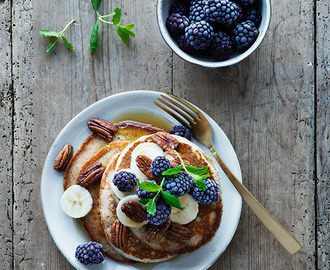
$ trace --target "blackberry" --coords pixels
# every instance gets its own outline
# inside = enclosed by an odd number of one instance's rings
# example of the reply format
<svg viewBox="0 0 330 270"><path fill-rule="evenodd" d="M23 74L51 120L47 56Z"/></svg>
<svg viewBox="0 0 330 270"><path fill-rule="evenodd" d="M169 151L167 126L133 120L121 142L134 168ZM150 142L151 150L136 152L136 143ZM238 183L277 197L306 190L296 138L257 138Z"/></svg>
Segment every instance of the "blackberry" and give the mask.
<svg viewBox="0 0 330 270"><path fill-rule="evenodd" d="M214 35L214 31L213 28L208 22L204 21L200 21L200 22L193 23L186 27L185 32L185 37L188 43L192 45L195 49L200 50L204 49L209 45L212 40Z"/></svg>
<svg viewBox="0 0 330 270"><path fill-rule="evenodd" d="M226 33L222 32L217 32L219 33L215 33L215 35L209 47L213 56L218 60L223 61L221 60L226 60L229 56L231 52L232 48L232 43L230 38Z"/></svg>
<svg viewBox="0 0 330 270"><path fill-rule="evenodd" d="M163 223L168 219L171 214L171 210L172 210L171 206L166 203L163 198L159 198L159 199L156 203L156 210L155 215L147 214L147 218L150 224L157 225L159 225Z"/></svg>
<svg viewBox="0 0 330 270"><path fill-rule="evenodd" d="M192 0L190 3L189 14L189 18L190 22L199 22L205 20L206 20L206 15L204 10L204 6L207 4L207 0Z"/></svg>
<svg viewBox="0 0 330 270"><path fill-rule="evenodd" d="M176 125L171 128L169 133L172 134L177 135L183 137L184 137L189 140L193 139L192 138L192 134L190 130L185 126L181 125Z"/></svg>
<svg viewBox="0 0 330 270"><path fill-rule="evenodd" d="M254 6L258 0L235 0L235 2L236 2L242 7L246 9L247 8Z"/></svg>
<svg viewBox="0 0 330 270"><path fill-rule="evenodd" d="M166 170L170 169L171 165L171 163L168 159L163 156L158 156L152 161L151 168L151 172L156 176L160 177L162 176L162 172L166 171Z"/></svg>
<svg viewBox="0 0 330 270"><path fill-rule="evenodd" d="M187 41L184 35L183 35L179 37L177 41L179 48L185 52L191 55L195 54L196 53L196 49L189 43Z"/></svg>
<svg viewBox="0 0 330 270"><path fill-rule="evenodd" d="M166 20L166 26L171 35L175 35L175 36L184 34L185 30L185 28L189 25L189 21L187 17L183 15L181 15L177 13L172 13Z"/></svg>
<svg viewBox="0 0 330 270"><path fill-rule="evenodd" d="M238 12L240 11L237 4L234 3L228 0L208 0L207 4L204 8L205 13L207 17L207 20L211 22L218 22L229 26L233 24L241 14Z"/></svg>
<svg viewBox="0 0 330 270"><path fill-rule="evenodd" d="M218 183L211 179L207 178L202 180L206 183L207 190L203 191L197 187L196 183L193 183L193 185L191 189L190 194L198 203L203 204L209 204L216 203L219 199L219 192L220 188Z"/></svg>
<svg viewBox="0 0 330 270"><path fill-rule="evenodd" d="M177 13L181 15L188 16L189 16L189 10L187 6L185 4L177 3L178 4L174 4L170 7L169 14L170 16L173 13Z"/></svg>
<svg viewBox="0 0 330 270"><path fill-rule="evenodd" d="M193 178L185 172L182 171L175 175L169 175L165 176L165 179L163 185L163 191L165 191L177 197L183 196L184 195L189 192L193 184Z"/></svg>
<svg viewBox="0 0 330 270"><path fill-rule="evenodd" d="M246 20L248 20L252 21L255 25L257 28L260 25L261 21L261 14L257 8L253 7L249 9L246 12Z"/></svg>
<svg viewBox="0 0 330 270"><path fill-rule="evenodd" d="M78 259L80 263L82 263L86 265L98 264L102 262L104 260L104 256L105 252L101 244L95 242L91 242L84 244L79 245L76 249L75 254L75 258L77 258Z"/></svg>
<svg viewBox="0 0 330 270"><path fill-rule="evenodd" d="M139 187L137 189L137 194L140 199L151 199L158 193L156 192L152 192L144 190ZM153 181L148 180L144 180L140 182L151 182L156 183L156 182L152 180Z"/></svg>
<svg viewBox="0 0 330 270"><path fill-rule="evenodd" d="M245 50L247 49L253 44L257 37L259 33L258 29L256 27L253 22L252 22L248 20L243 22L236 24L232 32L232 40L235 45L236 50Z"/></svg>
<svg viewBox="0 0 330 270"><path fill-rule="evenodd" d="M123 192L129 191L131 189L135 186L137 185L137 180L135 174L132 173L127 171L120 171L114 175L113 182L115 186L117 186L118 189Z"/></svg>

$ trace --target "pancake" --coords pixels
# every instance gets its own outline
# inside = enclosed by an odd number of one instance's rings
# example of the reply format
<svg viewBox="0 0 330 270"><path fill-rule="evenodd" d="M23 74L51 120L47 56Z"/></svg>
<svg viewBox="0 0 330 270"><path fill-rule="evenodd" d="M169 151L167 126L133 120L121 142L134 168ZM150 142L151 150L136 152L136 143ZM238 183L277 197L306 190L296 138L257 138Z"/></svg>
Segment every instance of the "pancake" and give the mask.
<svg viewBox="0 0 330 270"><path fill-rule="evenodd" d="M156 243L151 243L146 240L145 235L147 224L137 228L130 228L131 234L141 241L131 241L123 248L119 252L125 256L134 260L146 262L160 261L154 256L166 256L170 257L189 253L200 248L212 240L220 225L222 213L222 202L220 193L220 198L218 202L210 205L199 205L199 211L197 217L191 222L184 226L193 231L193 236L188 240L170 239L165 235L161 240ZM111 232L106 230L117 217L116 208L118 199L112 190L110 183L113 177L114 173L124 169L131 169L131 157L134 150L140 145L152 142L151 136L144 136L128 145L120 154L116 163L115 172L108 174L106 180L103 178L100 192L108 195L101 195L101 200L100 205L102 216L104 211L108 211L101 220L108 222L104 227L109 240L111 237ZM177 146L176 150L185 162L193 166L201 168L207 166L209 167L207 172L211 174L210 178L220 183L218 172L214 164L213 160L208 157L200 148L186 139L181 137L172 135L179 141L179 145ZM141 247L141 243L148 247L154 252L149 255L145 253L141 261L141 253L143 254L145 250Z"/></svg>
<svg viewBox="0 0 330 270"><path fill-rule="evenodd" d="M100 207L101 219L103 226L105 235L110 243L111 239L111 224L115 221L116 217L116 211L117 203L116 196L113 192L111 188L111 182L115 173L116 162L118 158L118 155L107 167L104 173L101 181L100 194ZM127 245L123 248L119 249L113 246L114 249L124 256L131 259L142 262L158 262L165 261L169 259L173 258L173 256L157 253L152 249L148 246L142 243L133 233L129 232Z"/></svg>
<svg viewBox="0 0 330 270"><path fill-rule="evenodd" d="M113 140L110 142L101 138L97 135L93 133L86 138L83 142L70 161L65 171L63 183L63 189L65 190L71 186L76 184L77 178L81 170L82 170L95 162L101 162L104 167L105 167L114 160L128 144L129 142L137 139L142 136L151 134L160 131L161 129L146 125L130 122L123 122L115 124L118 128L118 132L114 136ZM93 242L94 241L100 243L103 247L107 256L116 262L135 263L118 253L108 241L105 235L100 216L99 198L100 190L100 181L96 181L86 187L92 195L93 201L92 210L84 217L80 219L83 227Z"/></svg>

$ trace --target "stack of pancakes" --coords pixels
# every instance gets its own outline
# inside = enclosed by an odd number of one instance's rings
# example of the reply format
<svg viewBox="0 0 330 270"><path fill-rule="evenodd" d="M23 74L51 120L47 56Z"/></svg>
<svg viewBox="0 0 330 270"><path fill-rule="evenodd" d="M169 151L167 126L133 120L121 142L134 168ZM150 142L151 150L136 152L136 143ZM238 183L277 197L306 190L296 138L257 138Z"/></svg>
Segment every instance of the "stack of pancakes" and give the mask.
<svg viewBox="0 0 330 270"><path fill-rule="evenodd" d="M210 205L199 205L199 211L196 219L185 225L194 234L189 240L170 238L165 236L159 241L155 243L148 242L145 237L146 225L138 228L129 228L128 242L124 247L118 248L111 243L111 224L117 219L116 208L120 199L114 193L111 183L115 173L124 169L130 169L131 154L139 144L151 142L151 135L157 132L164 131L158 128L138 123L128 122L116 123L118 130L110 143L93 133L86 138L71 160L65 172L63 186L65 190L71 186L76 184L77 178L81 170L96 162L101 162L105 169L101 181L94 182L86 187L92 195L93 201L92 210L84 217L80 219L83 227L92 240L101 244L107 256L115 261L125 263L148 262L158 262L165 261L179 255L186 254L198 249L212 240L220 225L222 213L222 204L221 195L218 202ZM212 179L219 183L219 177L213 160L194 144L182 137L174 136L180 142L176 150L184 160L193 166L200 168L207 166ZM136 192L133 187L132 193Z"/></svg>

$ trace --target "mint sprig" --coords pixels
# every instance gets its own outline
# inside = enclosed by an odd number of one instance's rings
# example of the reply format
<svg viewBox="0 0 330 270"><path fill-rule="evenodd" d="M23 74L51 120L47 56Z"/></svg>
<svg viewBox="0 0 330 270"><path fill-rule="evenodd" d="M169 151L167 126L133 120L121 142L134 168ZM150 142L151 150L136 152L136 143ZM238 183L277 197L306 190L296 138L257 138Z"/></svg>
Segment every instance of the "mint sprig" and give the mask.
<svg viewBox="0 0 330 270"><path fill-rule="evenodd" d="M114 13L106 15L103 15L103 16L99 14L98 9L100 5L102 0L91 0L92 4L93 7L97 15L97 21L94 26L92 32L90 42L90 46L91 54L93 55L96 51L96 49L98 45L98 35L99 23L102 22L106 24L109 24L117 27L117 33L121 38L125 45L128 45L129 39L130 36L135 38L135 34L132 30L134 26L134 24L129 24L125 26L120 24L121 16L121 10L118 6L114 9ZM104 19L109 18L112 17L112 22Z"/></svg>
<svg viewBox="0 0 330 270"><path fill-rule="evenodd" d="M62 38L65 45L71 50L76 50L71 43L68 42L64 35L65 32L68 28L75 20L72 20L66 25L62 31L58 32L57 32L50 30L39 30L39 34L46 37L54 37L56 38L55 42L48 44L46 48L47 53L51 53L54 49L55 45L60 38Z"/></svg>
<svg viewBox="0 0 330 270"><path fill-rule="evenodd" d="M175 207L183 211L183 207L182 207L178 198L165 191L163 191L163 185L165 178L164 176L160 185L150 182L141 182L137 179L138 186L142 189L151 192L156 192L157 190L157 194L151 199L140 199L139 202L143 204L147 207L147 212L152 215L155 215L156 209L156 201L155 201L158 195L161 194L161 195L167 204L168 203L170 206Z"/></svg>

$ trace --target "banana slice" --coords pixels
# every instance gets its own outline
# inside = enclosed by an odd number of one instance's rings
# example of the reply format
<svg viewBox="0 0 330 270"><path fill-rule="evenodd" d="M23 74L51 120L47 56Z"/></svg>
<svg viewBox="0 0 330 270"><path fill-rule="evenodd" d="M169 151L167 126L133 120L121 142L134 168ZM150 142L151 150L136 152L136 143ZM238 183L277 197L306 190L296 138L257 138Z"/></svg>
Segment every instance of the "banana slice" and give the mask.
<svg viewBox="0 0 330 270"><path fill-rule="evenodd" d="M110 172L108 175L110 181L110 185L112 190L117 197L117 198L121 199L125 197L125 196L132 195L137 193L136 191L136 187L134 187L130 190L125 192L120 191L117 187L118 186L115 186L113 182L113 178L116 173L116 172L112 171L114 172ZM123 169L117 172L123 171L131 172L133 172L129 169Z"/></svg>
<svg viewBox="0 0 330 270"><path fill-rule="evenodd" d="M137 195L129 195L120 200L120 201L117 206L116 210L117 216L121 223L126 226L131 227L140 227L144 225L149 222L147 220L141 223L138 223L129 218L125 213L121 211L122 206L130 201L139 201L139 199ZM141 204L142 205L145 210L146 208L145 206Z"/></svg>
<svg viewBox="0 0 330 270"><path fill-rule="evenodd" d="M92 208L93 200L91 195L87 189L78 185L74 185L70 187L63 193L63 194L61 198L61 206L64 212L71 217L76 218L80 218L85 216L89 213Z"/></svg>
<svg viewBox="0 0 330 270"><path fill-rule="evenodd" d="M178 198L183 208L183 210L174 207L172 208L172 212L170 216L170 219L172 222L184 225L189 223L195 219L198 213L199 209L198 204L194 199L193 197L188 194L185 195Z"/></svg>
<svg viewBox="0 0 330 270"><path fill-rule="evenodd" d="M138 155L143 155L147 156L153 160L155 157L164 155L163 154L163 149L155 143L141 143L135 147L131 155L131 162L130 164L131 172L134 173L139 180L148 179L146 175L141 172L136 163L136 159Z"/></svg>

